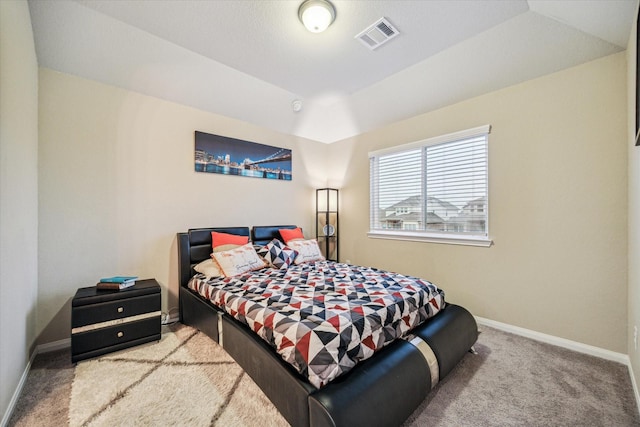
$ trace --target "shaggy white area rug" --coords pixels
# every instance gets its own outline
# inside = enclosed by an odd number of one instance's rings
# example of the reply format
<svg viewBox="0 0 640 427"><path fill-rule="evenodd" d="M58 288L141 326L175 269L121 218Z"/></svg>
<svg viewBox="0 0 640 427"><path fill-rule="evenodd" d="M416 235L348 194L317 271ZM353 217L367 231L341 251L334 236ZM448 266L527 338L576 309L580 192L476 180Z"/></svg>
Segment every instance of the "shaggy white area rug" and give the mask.
<svg viewBox="0 0 640 427"><path fill-rule="evenodd" d="M164 333L160 341L86 361L78 362L72 387L69 411L69 426L146 426L167 425L200 426L216 425L225 426L287 426L288 424L255 384L226 353L223 349L203 334L190 328L177 326L170 332Z"/></svg>

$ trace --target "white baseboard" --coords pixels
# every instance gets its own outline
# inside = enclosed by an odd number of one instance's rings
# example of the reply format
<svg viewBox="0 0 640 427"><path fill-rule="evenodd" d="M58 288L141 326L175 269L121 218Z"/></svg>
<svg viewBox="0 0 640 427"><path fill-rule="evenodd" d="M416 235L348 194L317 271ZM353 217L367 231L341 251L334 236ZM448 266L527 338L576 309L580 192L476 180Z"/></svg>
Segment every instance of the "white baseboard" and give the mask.
<svg viewBox="0 0 640 427"><path fill-rule="evenodd" d="M69 337L64 339L48 343L41 344L36 347L35 353L37 354L51 352L71 347L71 340Z"/></svg>
<svg viewBox="0 0 640 427"><path fill-rule="evenodd" d="M638 389L638 385L635 379L633 368L629 357L628 369L629 367L629 372L636 402L638 408L639 414L640 412L640 394Z"/></svg>
<svg viewBox="0 0 640 427"><path fill-rule="evenodd" d="M36 346L24 370L16 389L0 423L0 427L6 427L10 418L13 413L16 404L22 392L32 365L37 355L41 353L45 353L70 347L71 343L70 338L64 339L49 343L41 344Z"/></svg>
<svg viewBox="0 0 640 427"><path fill-rule="evenodd" d="M488 326L500 330L522 336L542 342L565 348L582 353L617 362L629 366L630 362L628 355L577 342L570 340L511 325L475 316L476 320L478 324Z"/></svg>
<svg viewBox="0 0 640 427"><path fill-rule="evenodd" d="M0 427L6 427L13 412L16 404L21 394L27 379L33 362L37 354L37 349L31 356L22 374L19 382L0 423Z"/></svg>

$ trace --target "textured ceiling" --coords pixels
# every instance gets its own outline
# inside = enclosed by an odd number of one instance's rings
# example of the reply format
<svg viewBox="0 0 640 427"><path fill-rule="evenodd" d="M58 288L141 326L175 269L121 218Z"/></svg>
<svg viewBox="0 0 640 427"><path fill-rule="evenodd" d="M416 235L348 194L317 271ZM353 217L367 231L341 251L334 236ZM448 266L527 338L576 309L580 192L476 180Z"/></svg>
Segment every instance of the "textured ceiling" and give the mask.
<svg viewBox="0 0 640 427"><path fill-rule="evenodd" d="M337 11L336 21L324 34L308 33L296 18L300 1L225 1L29 0L39 65L180 103L321 142L333 142L443 106L608 55L625 49L637 6L637 0L581 1L504 0L460 1L333 1ZM384 15L400 31L400 35L373 52L366 48L354 36ZM295 98L303 101L303 110L295 113L290 106Z"/></svg>

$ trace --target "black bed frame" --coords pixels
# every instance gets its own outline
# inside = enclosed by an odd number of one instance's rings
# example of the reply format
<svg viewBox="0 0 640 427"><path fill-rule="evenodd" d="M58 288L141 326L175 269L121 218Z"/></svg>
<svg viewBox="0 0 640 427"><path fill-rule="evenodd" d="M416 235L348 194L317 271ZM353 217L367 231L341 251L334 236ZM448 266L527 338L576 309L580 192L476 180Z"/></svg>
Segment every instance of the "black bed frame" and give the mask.
<svg viewBox="0 0 640 427"><path fill-rule="evenodd" d="M290 226L242 227L208 228L193 229L178 234L180 319L183 324L195 327L220 344L257 384L292 426L397 426L403 423L423 401L437 382L448 374L476 342L478 335L475 319L467 310L457 305L449 304L435 316L412 331L413 340L398 339L323 388L317 389L291 367L265 342L246 326L220 310L187 287L188 281L195 273L192 267L211 256L211 232L215 231L247 236L256 244L266 244L274 238L280 238L279 229L296 227Z"/></svg>

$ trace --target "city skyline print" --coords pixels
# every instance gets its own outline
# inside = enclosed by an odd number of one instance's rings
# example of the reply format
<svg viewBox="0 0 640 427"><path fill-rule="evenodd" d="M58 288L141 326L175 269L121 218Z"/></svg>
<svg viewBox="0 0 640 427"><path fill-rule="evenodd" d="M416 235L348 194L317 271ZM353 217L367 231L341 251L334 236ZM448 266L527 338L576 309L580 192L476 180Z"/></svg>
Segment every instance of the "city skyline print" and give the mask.
<svg viewBox="0 0 640 427"><path fill-rule="evenodd" d="M292 181L292 150L208 133L195 130L195 172L212 173Z"/></svg>

